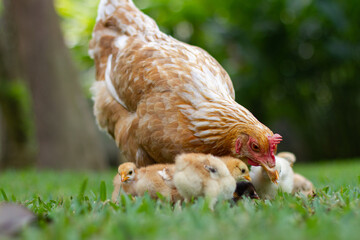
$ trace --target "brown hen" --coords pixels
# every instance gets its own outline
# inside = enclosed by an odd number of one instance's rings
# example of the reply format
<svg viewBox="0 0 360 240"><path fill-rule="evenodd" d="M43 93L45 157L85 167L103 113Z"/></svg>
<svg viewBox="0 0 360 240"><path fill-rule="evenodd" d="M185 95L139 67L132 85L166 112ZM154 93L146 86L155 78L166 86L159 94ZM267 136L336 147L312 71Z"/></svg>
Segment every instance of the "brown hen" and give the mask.
<svg viewBox="0 0 360 240"><path fill-rule="evenodd" d="M179 41L161 32L153 19L144 14L129 0L101 0L99 7L97 20L90 43L89 54L95 59L97 81L92 86L95 104L94 110L99 126L107 131L115 140L127 161L134 161L139 167L155 163L173 163L177 154L187 152L209 153L218 156L229 155L247 160L250 165L262 165L274 181L276 177L275 171L271 169L275 166L274 154L281 137L262 124L246 109L235 102L234 89L231 80L226 72L215 59L202 49Z"/></svg>

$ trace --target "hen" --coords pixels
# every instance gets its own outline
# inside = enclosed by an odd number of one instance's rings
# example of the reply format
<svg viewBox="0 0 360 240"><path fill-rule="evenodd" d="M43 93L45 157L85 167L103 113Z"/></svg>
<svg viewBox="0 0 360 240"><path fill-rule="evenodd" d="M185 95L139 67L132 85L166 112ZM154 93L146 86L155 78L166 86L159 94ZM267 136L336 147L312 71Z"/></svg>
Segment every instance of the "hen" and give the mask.
<svg viewBox="0 0 360 240"><path fill-rule="evenodd" d="M265 168L272 179L276 178L275 170L270 169L275 166L274 154L281 137L262 124L246 109L235 102L234 89L231 80L226 72L215 59L202 49L179 41L161 32L153 19L144 14L129 0L100 0L97 18L90 43L89 54L95 61L97 81L93 84L94 112L99 126L107 131L115 140L127 161L135 161L138 167L156 163L173 163L177 154L187 152L209 153L218 156L229 155L247 160L250 165L261 166Z"/></svg>

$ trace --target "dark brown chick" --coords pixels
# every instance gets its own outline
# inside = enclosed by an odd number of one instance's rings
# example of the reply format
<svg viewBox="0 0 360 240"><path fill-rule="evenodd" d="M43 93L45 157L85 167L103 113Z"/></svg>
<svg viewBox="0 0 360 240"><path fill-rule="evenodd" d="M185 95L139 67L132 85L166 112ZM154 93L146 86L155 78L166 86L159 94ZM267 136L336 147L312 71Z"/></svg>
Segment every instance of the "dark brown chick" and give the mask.
<svg viewBox="0 0 360 240"><path fill-rule="evenodd" d="M246 181L236 182L236 187L235 191L233 195L233 200L235 203L244 197L248 197L252 199L260 199L260 198L257 193L254 186L251 182Z"/></svg>

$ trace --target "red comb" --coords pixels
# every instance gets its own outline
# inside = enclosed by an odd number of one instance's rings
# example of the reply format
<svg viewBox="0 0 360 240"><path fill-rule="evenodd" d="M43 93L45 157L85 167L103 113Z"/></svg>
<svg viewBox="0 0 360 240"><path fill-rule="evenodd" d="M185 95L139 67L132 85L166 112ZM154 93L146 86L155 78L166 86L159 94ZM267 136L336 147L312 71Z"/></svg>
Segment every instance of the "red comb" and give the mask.
<svg viewBox="0 0 360 240"><path fill-rule="evenodd" d="M276 145L280 143L282 140L282 136L278 134L274 134L273 136L268 136L269 143L270 147L270 153L272 158L275 159L274 155L274 151L276 147Z"/></svg>
<svg viewBox="0 0 360 240"><path fill-rule="evenodd" d="M282 141L282 136L278 134L274 134L273 136L268 136L269 144L272 146L274 146L278 144Z"/></svg>

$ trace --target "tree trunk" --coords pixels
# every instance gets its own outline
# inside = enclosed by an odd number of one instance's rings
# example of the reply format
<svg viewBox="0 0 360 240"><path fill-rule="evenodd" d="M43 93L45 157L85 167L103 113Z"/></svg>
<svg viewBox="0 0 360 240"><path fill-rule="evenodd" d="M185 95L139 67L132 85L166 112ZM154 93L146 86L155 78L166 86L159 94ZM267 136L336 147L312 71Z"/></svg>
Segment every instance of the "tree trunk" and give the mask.
<svg viewBox="0 0 360 240"><path fill-rule="evenodd" d="M84 169L88 168L95 169L103 168L105 164L103 149L98 137L93 117L82 93L75 69L63 40L58 19L51 0L5 0L5 10L11 18L12 26L16 33L17 52L24 78L28 83L31 91L35 120L38 150L37 166L45 168L69 168Z"/></svg>
<svg viewBox="0 0 360 240"><path fill-rule="evenodd" d="M7 25L4 20L4 16L1 16L0 23L0 109L0 168L13 167L25 167L31 165L34 161L34 141L32 133L33 125L32 127L33 120L29 110L30 108L30 104L28 100L28 93L24 82L20 81L19 71L15 57L12 53L14 49L11 46L13 33L9 31L5 34L4 29L8 29Z"/></svg>

